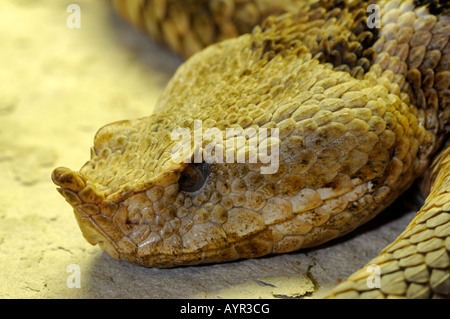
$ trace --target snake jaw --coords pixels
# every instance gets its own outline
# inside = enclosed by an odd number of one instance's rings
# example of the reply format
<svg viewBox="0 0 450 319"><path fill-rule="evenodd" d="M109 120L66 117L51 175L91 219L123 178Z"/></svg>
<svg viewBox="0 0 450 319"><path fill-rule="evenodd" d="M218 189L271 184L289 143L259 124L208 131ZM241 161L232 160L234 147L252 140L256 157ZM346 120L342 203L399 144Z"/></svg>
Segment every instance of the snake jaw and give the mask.
<svg viewBox="0 0 450 319"><path fill-rule="evenodd" d="M173 169L156 176L153 180L132 185L128 184L121 185L118 189L95 183L83 175L83 168L79 173L64 167L58 167L52 172L51 179L58 186L57 190L73 208L74 214L83 236L92 246L97 244L109 255L117 260L123 259L130 262L146 264L139 260L143 258L152 258L153 253L147 253L142 256L138 253L142 250L157 251L161 245L159 241L152 242L151 239L140 238L143 226L142 221L152 219L152 200L157 202L161 188L166 198L171 191L175 197L178 193L178 181L180 177L180 171L188 164L173 165ZM160 224L161 220L154 218L154 224ZM135 216L139 216L138 221ZM165 262L161 264L167 266Z"/></svg>

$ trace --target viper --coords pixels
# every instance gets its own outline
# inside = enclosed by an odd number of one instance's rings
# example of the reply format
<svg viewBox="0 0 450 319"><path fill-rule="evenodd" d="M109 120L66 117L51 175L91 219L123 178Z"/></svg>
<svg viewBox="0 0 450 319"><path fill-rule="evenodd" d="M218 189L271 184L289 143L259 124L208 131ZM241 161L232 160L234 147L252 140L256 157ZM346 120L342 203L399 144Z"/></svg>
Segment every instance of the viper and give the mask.
<svg viewBox="0 0 450 319"><path fill-rule="evenodd" d="M423 298L450 297L450 146L445 146L450 128L450 43L450 8L444 1L283 1L279 2L234 0L184 1L169 0L129 1L115 0L115 7L127 20L188 59L178 68L162 94L152 115L108 124L96 133L89 161L77 172L60 166L53 171L52 178L59 191L72 207L83 235L90 244L97 244L113 258L148 267L170 267L227 261L293 251L318 245L345 234L368 221L389 205L419 177L425 176L422 190L428 194L424 205L404 232L376 258L368 263L379 268L379 285L368 285L369 274L364 267L334 289L328 297L349 298ZM277 161L276 170L267 170L269 157Z"/></svg>

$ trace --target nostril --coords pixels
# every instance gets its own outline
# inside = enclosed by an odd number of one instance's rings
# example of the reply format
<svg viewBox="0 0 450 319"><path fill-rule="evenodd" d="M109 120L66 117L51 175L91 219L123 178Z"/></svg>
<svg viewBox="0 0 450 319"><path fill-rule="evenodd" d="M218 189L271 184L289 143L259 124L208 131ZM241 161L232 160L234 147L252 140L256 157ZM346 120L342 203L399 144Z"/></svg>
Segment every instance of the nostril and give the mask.
<svg viewBox="0 0 450 319"><path fill-rule="evenodd" d="M56 185L61 186L59 185L60 181L60 177L64 174L71 171L70 170L70 169L63 167L59 167L55 169L54 169L51 176L52 180Z"/></svg>

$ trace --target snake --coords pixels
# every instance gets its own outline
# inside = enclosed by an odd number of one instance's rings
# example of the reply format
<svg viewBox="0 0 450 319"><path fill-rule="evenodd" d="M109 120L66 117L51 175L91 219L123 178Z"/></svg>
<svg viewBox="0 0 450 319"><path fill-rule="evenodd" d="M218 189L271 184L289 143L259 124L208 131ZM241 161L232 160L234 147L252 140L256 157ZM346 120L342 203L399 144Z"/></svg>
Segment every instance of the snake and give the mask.
<svg viewBox="0 0 450 319"><path fill-rule="evenodd" d="M221 262L284 253L317 246L348 233L376 216L421 177L426 201L402 234L376 257L333 289L327 298L450 298L450 118L450 8L445 1L406 0L366 1L296 1L234 0L188 1L166 0L113 0L114 7L124 19L185 58L163 91L153 112L147 116L107 124L96 132L90 158L78 172L61 166L55 168L51 176L59 192L71 206L84 238L92 245L98 245L111 257L141 266L163 268ZM370 265L376 265L378 285L369 284L375 274L368 271Z"/></svg>

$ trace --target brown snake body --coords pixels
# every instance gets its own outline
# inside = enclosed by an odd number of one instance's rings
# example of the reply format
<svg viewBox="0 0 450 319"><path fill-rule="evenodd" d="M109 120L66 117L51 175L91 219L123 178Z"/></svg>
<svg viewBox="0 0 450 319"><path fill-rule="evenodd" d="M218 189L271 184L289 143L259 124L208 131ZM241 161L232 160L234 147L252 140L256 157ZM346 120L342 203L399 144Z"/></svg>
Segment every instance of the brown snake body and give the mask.
<svg viewBox="0 0 450 319"><path fill-rule="evenodd" d="M450 46L449 42L450 24L449 8L439 1L382 1L374 2L348 1L288 1L270 6L267 1L199 1L194 10L189 1L116 1L115 5L122 14L179 53L190 57L178 70L165 89L154 114L143 118L112 123L100 129L95 137L90 160L78 172L58 167L51 176L59 191L72 206L84 237L92 244L98 244L112 257L148 267L169 267L256 257L314 246L345 234L374 217L410 186L430 165L431 160L445 140L450 128ZM336 288L330 297L402 297L413 298L450 297L450 150L447 146L429 171L431 191L423 207L402 235L371 262L380 267L380 287L367 285L368 272L363 268ZM181 145L172 135L180 129L189 132L188 151L180 153ZM366 9L373 4L379 11L379 26L370 28ZM214 160L195 162L197 154L214 154ZM267 158L278 160L275 172L263 173L270 163ZM234 159L242 155L246 161L221 161L220 151ZM244 132L243 139L227 135L227 129ZM250 162L250 154L257 154L259 161ZM196 144L196 132L205 138ZM179 156L180 162L173 159L174 149ZM222 40L246 32L251 32L232 39ZM268 136L259 135L264 129Z"/></svg>

